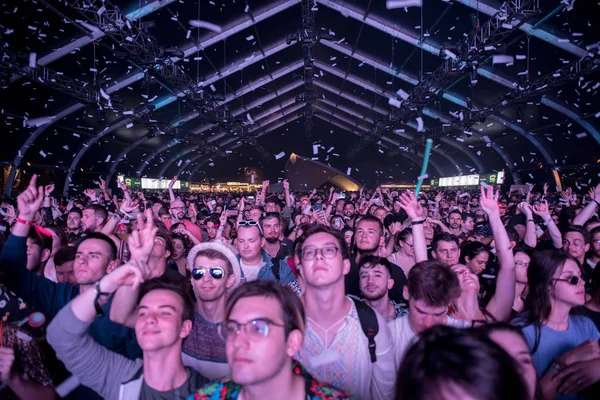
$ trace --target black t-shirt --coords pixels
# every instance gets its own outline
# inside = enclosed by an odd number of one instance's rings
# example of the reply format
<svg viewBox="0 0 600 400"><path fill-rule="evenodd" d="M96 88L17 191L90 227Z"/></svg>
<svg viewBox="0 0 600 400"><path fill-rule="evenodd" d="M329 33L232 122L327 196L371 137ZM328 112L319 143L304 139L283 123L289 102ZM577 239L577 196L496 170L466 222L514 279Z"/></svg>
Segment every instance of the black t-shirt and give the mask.
<svg viewBox="0 0 600 400"><path fill-rule="evenodd" d="M187 380L178 388L164 392L156 390L148 386L145 381L143 382L139 399L142 400L186 400L189 396L197 391L201 387L209 381L196 371L190 368L186 368L188 376Z"/></svg>
<svg viewBox="0 0 600 400"><path fill-rule="evenodd" d="M394 286L388 292L388 298L403 306L405 306L407 302L403 297L403 289L407 282L407 279L402 269L397 265L392 263L392 275L391 277L394 281ZM345 282L346 294L354 295L359 298L362 298L362 293L360 292L358 267L353 254L350 259L351 265L350 271L345 277Z"/></svg>

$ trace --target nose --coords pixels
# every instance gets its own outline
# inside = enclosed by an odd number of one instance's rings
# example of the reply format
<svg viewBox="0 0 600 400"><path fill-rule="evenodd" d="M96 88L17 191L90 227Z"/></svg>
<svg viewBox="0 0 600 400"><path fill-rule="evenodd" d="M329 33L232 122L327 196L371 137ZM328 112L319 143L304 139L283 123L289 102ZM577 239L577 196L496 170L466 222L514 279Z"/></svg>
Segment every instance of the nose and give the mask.
<svg viewBox="0 0 600 400"><path fill-rule="evenodd" d="M243 327L240 327L240 331L236 334L233 334L229 335L228 340L232 340L234 348L247 348L249 343L247 336Z"/></svg>

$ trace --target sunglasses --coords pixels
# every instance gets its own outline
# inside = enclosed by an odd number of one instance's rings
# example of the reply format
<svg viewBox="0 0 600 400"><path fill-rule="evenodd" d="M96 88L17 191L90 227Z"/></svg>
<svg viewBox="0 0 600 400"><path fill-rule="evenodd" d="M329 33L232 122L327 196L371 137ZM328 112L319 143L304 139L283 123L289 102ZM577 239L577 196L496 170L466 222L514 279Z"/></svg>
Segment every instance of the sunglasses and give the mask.
<svg viewBox="0 0 600 400"><path fill-rule="evenodd" d="M212 278L219 280L224 276L224 272L223 268L219 267L212 267L208 268L204 267L197 267L199 268L194 268L192 271L192 278L195 280L200 280L206 275L207 271L209 272Z"/></svg>
<svg viewBox="0 0 600 400"><path fill-rule="evenodd" d="M254 220L242 220L237 223L237 228L241 227L242 226L256 226L262 234L263 232L262 228L259 222Z"/></svg>
<svg viewBox="0 0 600 400"><path fill-rule="evenodd" d="M566 282L571 285L574 286L579 285L577 284L581 281L583 281L583 279L577 276L570 276L572 277L564 278L556 278L552 280L557 281L561 281Z"/></svg>

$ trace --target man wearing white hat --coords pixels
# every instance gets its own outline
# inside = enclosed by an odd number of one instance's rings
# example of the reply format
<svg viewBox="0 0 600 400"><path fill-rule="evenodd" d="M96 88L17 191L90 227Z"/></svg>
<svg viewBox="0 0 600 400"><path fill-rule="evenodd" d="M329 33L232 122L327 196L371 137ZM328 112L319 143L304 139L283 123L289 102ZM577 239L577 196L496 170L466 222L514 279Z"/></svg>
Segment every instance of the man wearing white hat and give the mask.
<svg viewBox="0 0 600 400"><path fill-rule="evenodd" d="M218 325L224 318L227 292L240 285L241 275L240 265L235 255L225 244L219 242L200 243L191 249L188 255L188 267L191 272L191 282L196 300L196 311L191 332L184 343L182 357L185 366L189 366L211 380L229 375L224 339L219 335Z"/></svg>

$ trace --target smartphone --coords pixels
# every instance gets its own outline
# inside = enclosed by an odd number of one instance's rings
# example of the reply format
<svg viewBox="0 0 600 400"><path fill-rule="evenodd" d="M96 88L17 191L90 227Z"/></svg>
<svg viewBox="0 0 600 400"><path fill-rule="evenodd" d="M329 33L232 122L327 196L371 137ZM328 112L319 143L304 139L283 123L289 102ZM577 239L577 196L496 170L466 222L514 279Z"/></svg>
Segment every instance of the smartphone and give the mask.
<svg viewBox="0 0 600 400"><path fill-rule="evenodd" d="M323 206L322 203L319 203L315 204L315 210L317 211L321 211L323 210Z"/></svg>
<svg viewBox="0 0 600 400"><path fill-rule="evenodd" d="M309 204L308 204L303 211L303 214L307 215L310 214L311 209L311 205Z"/></svg>
<svg viewBox="0 0 600 400"><path fill-rule="evenodd" d="M228 210L226 213L226 214L228 217L231 216L237 216L239 212L237 211L239 210Z"/></svg>
<svg viewBox="0 0 600 400"><path fill-rule="evenodd" d="M254 200L255 197L253 196L248 196L249 201L250 200Z"/></svg>
<svg viewBox="0 0 600 400"><path fill-rule="evenodd" d="M216 200L213 199L211 202L211 203L213 206L216 205Z"/></svg>
<svg viewBox="0 0 600 400"><path fill-rule="evenodd" d="M344 192L342 192L339 194L339 198L341 199L345 199L346 197Z"/></svg>
<svg viewBox="0 0 600 400"><path fill-rule="evenodd" d="M375 198L374 200L373 198L373 203L379 203L380 201L380 199L379 198Z"/></svg>

